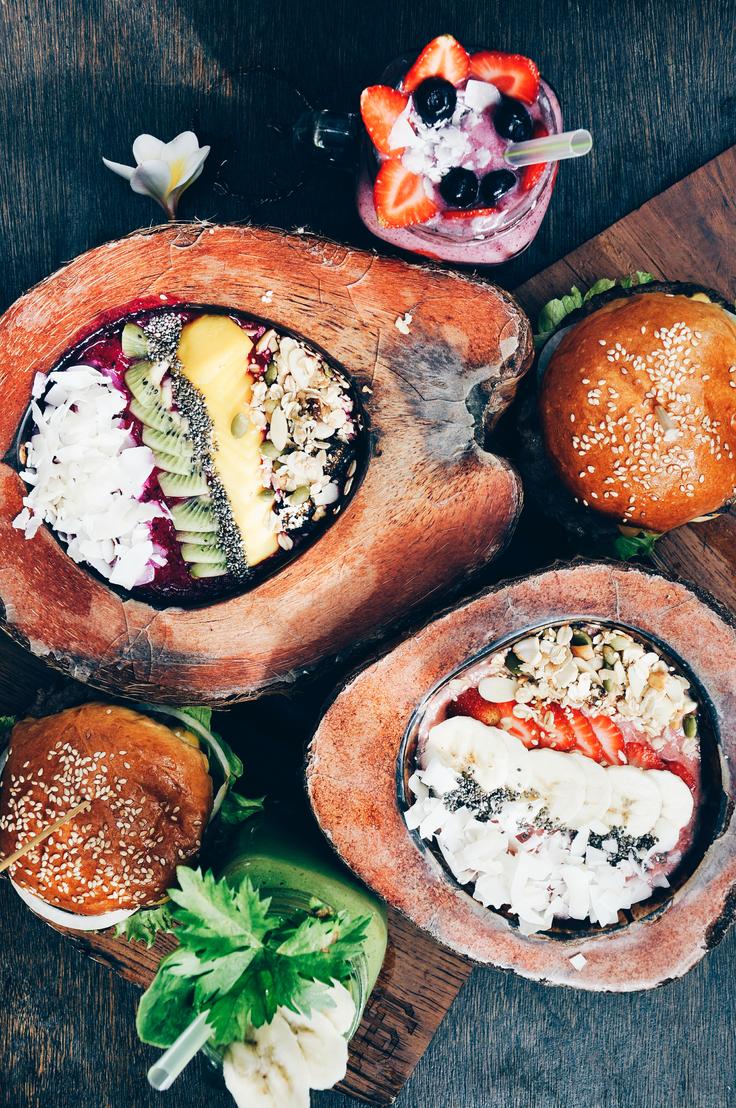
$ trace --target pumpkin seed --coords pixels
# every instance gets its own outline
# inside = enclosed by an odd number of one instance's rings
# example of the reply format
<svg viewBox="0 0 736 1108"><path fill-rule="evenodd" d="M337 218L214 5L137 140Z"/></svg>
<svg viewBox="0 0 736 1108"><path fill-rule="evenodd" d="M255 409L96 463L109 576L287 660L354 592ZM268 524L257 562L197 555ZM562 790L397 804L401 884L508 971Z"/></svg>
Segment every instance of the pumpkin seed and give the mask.
<svg viewBox="0 0 736 1108"><path fill-rule="evenodd" d="M271 364L267 368L264 376L265 382L269 385L273 384L276 380L278 375L277 369L275 365Z"/></svg>
<svg viewBox="0 0 736 1108"><path fill-rule="evenodd" d="M695 714L689 714L683 718L683 730L686 737L691 739L695 737L697 733L697 720Z"/></svg>
<svg viewBox="0 0 736 1108"><path fill-rule="evenodd" d="M581 646L585 645L592 646L592 638L588 633L581 629L576 629L573 633L571 641L573 646Z"/></svg>
<svg viewBox="0 0 736 1108"><path fill-rule="evenodd" d="M604 662L607 667L612 669L615 665L619 658L618 652L608 645L603 646L603 654Z"/></svg>
<svg viewBox="0 0 736 1108"><path fill-rule="evenodd" d="M274 492L271 488L267 488L261 490L258 495L262 499L270 501L274 499Z"/></svg>
<svg viewBox="0 0 736 1108"><path fill-rule="evenodd" d="M234 417L231 424L231 434L237 439L243 437L248 431L250 426L250 422L247 416L243 413L239 412Z"/></svg>
<svg viewBox="0 0 736 1108"><path fill-rule="evenodd" d="M277 448L273 442L266 438L261 444L260 449L260 453L264 456L272 460L276 460L280 455L281 451Z"/></svg>
<svg viewBox="0 0 736 1108"><path fill-rule="evenodd" d="M632 645L632 641L629 637L614 633L609 637L609 644L617 651L622 651Z"/></svg>
<svg viewBox="0 0 736 1108"><path fill-rule="evenodd" d="M512 673L517 674L521 672L521 667L522 663L520 658L515 653L513 650L509 650L505 657L505 666Z"/></svg>
<svg viewBox="0 0 736 1108"><path fill-rule="evenodd" d="M299 486L289 496L289 502L291 506L298 507L305 503L310 498L310 490L309 486Z"/></svg>

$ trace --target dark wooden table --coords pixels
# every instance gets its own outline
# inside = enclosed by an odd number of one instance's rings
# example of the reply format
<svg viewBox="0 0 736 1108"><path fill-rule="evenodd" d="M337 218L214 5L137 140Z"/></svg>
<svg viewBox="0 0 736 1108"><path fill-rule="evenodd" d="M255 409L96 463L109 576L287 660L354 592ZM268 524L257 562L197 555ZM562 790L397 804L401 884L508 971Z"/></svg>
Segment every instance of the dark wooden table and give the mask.
<svg viewBox="0 0 736 1108"><path fill-rule="evenodd" d="M256 3L243 0L0 0L0 131L3 167L0 189L0 310L31 284L79 252L157 218L155 209L102 169L100 154L126 161L133 136L145 130L166 138L189 126L214 147L204 175L181 205L181 216L252 221L286 228L301 225L358 245L370 245L354 211L350 177L337 172L313 173L293 194L263 204L262 193L288 193L295 182L280 134L304 102L340 110L354 107L361 87L377 78L387 60L447 30L465 42L529 52L558 90L569 125L589 125L597 138L593 157L562 168L550 213L533 247L494 278L512 287L736 141L736 102L730 65L736 43L733 5L723 0L531 0L524 5L485 0L356 3L352 0ZM736 975L729 962L736 949L734 933L684 980L648 994L608 997L553 990L490 970L476 971L400 1099L403 1108L598 1108L718 1108L731 1102L736 1081ZM166 1103L144 1081L152 1053L137 1043L133 1024L136 990L88 961L26 911L4 881L0 883L0 1103L18 1108L142 1108ZM299 734L306 737L327 687L324 683L291 702L268 706L273 748L258 772L267 779L269 762L290 758L290 787L299 788ZM511 548L486 579L517 573L571 550L528 509ZM232 1103L201 1065L194 1064L168 1099L169 1103L212 1106ZM6 647L0 675L1 705L23 707L36 683L32 666L16 668ZM348 1105L339 1094L315 1096L321 1108ZM252 723L264 724L263 709L251 707Z"/></svg>

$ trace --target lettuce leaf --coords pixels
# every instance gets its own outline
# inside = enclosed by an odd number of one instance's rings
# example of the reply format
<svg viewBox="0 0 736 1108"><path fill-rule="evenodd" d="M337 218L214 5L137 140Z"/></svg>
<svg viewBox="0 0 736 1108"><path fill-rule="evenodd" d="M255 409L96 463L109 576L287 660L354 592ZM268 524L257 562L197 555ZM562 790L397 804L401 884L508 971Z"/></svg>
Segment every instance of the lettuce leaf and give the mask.
<svg viewBox="0 0 736 1108"><path fill-rule="evenodd" d="M569 293L559 298L555 298L547 302L540 311L537 323L537 332L534 337L535 346L537 350L541 349L565 318L596 296L615 287L626 289L651 282L655 279L652 274L642 271L636 272L620 279L600 278L583 294L577 286L573 286Z"/></svg>

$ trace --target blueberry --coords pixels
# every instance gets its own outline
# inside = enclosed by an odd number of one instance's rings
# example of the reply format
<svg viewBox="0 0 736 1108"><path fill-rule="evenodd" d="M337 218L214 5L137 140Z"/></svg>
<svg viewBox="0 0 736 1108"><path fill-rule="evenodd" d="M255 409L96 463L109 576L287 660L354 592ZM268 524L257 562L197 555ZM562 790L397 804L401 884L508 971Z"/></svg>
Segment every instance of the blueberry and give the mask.
<svg viewBox="0 0 736 1108"><path fill-rule="evenodd" d="M516 176L511 170L505 169L490 172L483 177L480 183L480 196L484 205L493 206L500 200L503 195L513 188L516 182Z"/></svg>
<svg viewBox="0 0 736 1108"><path fill-rule="evenodd" d="M476 202L478 195L478 180L475 174L470 170L458 167L450 170L440 181L439 190L442 197L448 205L460 208L468 208Z"/></svg>
<svg viewBox="0 0 736 1108"><path fill-rule="evenodd" d="M530 116L526 109L519 101L504 96L494 112L494 123L497 133L501 136L515 142L525 141L531 137L533 132L533 124Z"/></svg>
<svg viewBox="0 0 736 1108"><path fill-rule="evenodd" d="M424 80L413 93L413 103L415 109L425 124L431 125L443 120L447 120L451 118L455 109L457 98L456 89L447 81L438 77L432 77Z"/></svg>

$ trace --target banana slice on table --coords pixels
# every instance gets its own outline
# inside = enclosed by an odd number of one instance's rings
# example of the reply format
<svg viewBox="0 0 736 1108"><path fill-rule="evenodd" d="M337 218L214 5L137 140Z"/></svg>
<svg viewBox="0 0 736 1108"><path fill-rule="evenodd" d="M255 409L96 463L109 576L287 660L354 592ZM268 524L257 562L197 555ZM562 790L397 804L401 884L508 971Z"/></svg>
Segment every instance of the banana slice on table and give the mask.
<svg viewBox="0 0 736 1108"><path fill-rule="evenodd" d="M490 792L505 785L509 766L509 755L503 732L496 728L489 727L470 717L455 716L444 720L432 727L428 736L424 756L427 762L434 757L458 772L471 774L484 791Z"/></svg>
<svg viewBox="0 0 736 1108"><path fill-rule="evenodd" d="M314 1089L324 1090L330 1088L346 1076L348 1058L348 1044L344 1035L340 1034L332 1023L321 1010L314 1010L307 1016L282 1008L282 1015L296 1035L297 1043L306 1064L309 1086Z"/></svg>
<svg viewBox="0 0 736 1108"><path fill-rule="evenodd" d="M651 771L646 771L631 765L609 767L606 771L612 790L611 802L603 820L611 827L622 827L625 832L634 838L638 838L651 832L660 816L662 809L662 794L656 784L650 779Z"/></svg>
<svg viewBox="0 0 736 1108"><path fill-rule="evenodd" d="M537 791L544 799L551 818L567 826L573 826L575 821L585 802L586 792L586 778L583 770L569 754L549 749L535 749L528 752L529 786Z"/></svg>
<svg viewBox="0 0 736 1108"><path fill-rule="evenodd" d="M309 1108L310 1101L308 1068L294 1031L278 1011L272 1022L256 1030L253 1035L253 1041L230 1044L223 1059L223 1074L226 1085L239 1108Z"/></svg>
<svg viewBox="0 0 736 1108"><path fill-rule="evenodd" d="M585 783L584 802L571 825L579 829L603 818L610 807L612 792L612 787L607 775L607 770L591 758L576 752L572 752L566 756L574 760L583 773Z"/></svg>
<svg viewBox="0 0 736 1108"><path fill-rule="evenodd" d="M673 849L677 842L681 830L690 820L694 806L694 798L689 788L681 778L669 771L659 770L650 770L647 775L654 783L661 795L662 804L661 813L653 828L652 834L657 838L659 850L667 851Z"/></svg>

